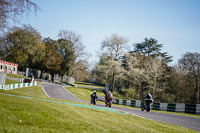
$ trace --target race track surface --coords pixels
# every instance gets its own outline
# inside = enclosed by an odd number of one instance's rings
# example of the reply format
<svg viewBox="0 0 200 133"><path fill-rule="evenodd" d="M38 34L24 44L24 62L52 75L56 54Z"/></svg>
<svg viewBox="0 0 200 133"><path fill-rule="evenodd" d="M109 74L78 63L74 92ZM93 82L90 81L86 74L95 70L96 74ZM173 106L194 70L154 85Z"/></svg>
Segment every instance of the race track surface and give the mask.
<svg viewBox="0 0 200 133"><path fill-rule="evenodd" d="M143 112L139 110L137 110L126 108L114 106L112 106L112 109L118 110L143 118L154 120L166 123L173 124L187 128L194 129L192 130L200 131L200 118L186 116L180 115L176 115L163 113L151 112ZM70 100L75 101L87 103L89 103L89 102L82 100L79 99L71 93L65 89L64 89L62 85L52 84L42 84L44 92L45 92L47 96L53 98ZM105 106L101 104L97 104L97 106L99 106L103 107Z"/></svg>

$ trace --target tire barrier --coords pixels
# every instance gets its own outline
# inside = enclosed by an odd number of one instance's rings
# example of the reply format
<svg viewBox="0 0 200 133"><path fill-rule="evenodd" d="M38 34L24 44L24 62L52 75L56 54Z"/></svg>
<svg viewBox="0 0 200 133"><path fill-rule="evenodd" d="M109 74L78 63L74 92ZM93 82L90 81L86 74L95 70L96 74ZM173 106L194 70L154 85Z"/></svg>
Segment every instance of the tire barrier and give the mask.
<svg viewBox="0 0 200 133"><path fill-rule="evenodd" d="M173 104L169 103L167 107L167 111L174 112L175 112L176 108L176 104Z"/></svg>
<svg viewBox="0 0 200 133"><path fill-rule="evenodd" d="M200 104L193 104L177 103L153 103L152 108L154 110L167 111L174 112L185 113L196 114L200 115ZM115 99L114 98L113 103L121 105L131 106L132 107L136 107L140 108L141 106L141 101L137 100L129 100Z"/></svg>
<svg viewBox="0 0 200 133"><path fill-rule="evenodd" d="M153 103L153 107L152 105L153 110L160 110L160 103Z"/></svg>

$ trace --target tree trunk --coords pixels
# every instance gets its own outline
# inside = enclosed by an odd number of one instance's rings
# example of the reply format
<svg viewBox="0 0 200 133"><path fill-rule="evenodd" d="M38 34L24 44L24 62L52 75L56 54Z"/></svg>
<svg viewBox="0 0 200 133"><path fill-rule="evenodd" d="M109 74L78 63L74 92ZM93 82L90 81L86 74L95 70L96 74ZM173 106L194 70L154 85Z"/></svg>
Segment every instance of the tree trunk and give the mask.
<svg viewBox="0 0 200 133"><path fill-rule="evenodd" d="M112 92L115 91L115 73L113 73L112 77L112 81L111 82L112 84L111 87L112 85L111 90Z"/></svg>
<svg viewBox="0 0 200 133"><path fill-rule="evenodd" d="M51 81L54 82L54 73L51 73Z"/></svg>
<svg viewBox="0 0 200 133"><path fill-rule="evenodd" d="M45 71L41 70L40 77L38 78L42 79L42 76L44 72Z"/></svg>
<svg viewBox="0 0 200 133"><path fill-rule="evenodd" d="M198 104L199 104L199 80L197 78L196 83L195 96L195 103Z"/></svg>

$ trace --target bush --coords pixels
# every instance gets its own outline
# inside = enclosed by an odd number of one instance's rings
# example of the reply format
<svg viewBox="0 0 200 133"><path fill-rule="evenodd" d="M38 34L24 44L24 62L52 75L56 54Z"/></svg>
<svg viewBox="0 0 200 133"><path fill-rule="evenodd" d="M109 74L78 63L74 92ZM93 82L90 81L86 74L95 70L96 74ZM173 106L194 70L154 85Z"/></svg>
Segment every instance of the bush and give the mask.
<svg viewBox="0 0 200 133"><path fill-rule="evenodd" d="M136 91L134 90L136 89L130 88L126 89L122 89L122 92L125 97L132 99L136 99L137 95Z"/></svg>

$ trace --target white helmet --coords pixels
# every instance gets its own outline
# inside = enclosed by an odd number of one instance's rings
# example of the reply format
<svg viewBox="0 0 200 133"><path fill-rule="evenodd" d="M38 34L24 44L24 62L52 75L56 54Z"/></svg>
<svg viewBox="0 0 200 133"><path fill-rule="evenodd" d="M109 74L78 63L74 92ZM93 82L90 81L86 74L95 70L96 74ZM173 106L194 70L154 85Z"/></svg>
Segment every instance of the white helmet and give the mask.
<svg viewBox="0 0 200 133"><path fill-rule="evenodd" d="M94 90L94 94L96 91L97 90Z"/></svg>

